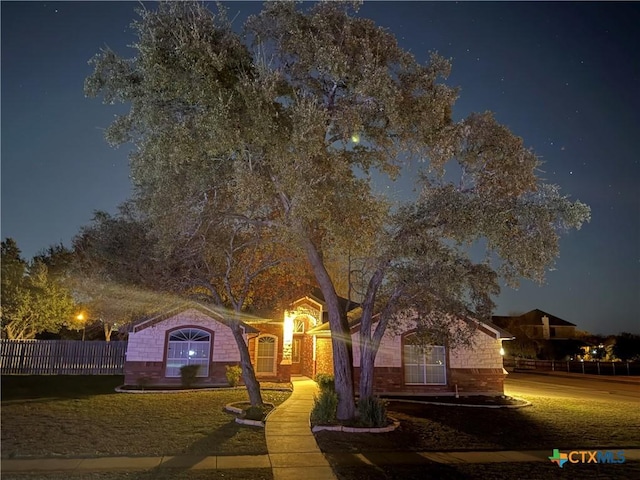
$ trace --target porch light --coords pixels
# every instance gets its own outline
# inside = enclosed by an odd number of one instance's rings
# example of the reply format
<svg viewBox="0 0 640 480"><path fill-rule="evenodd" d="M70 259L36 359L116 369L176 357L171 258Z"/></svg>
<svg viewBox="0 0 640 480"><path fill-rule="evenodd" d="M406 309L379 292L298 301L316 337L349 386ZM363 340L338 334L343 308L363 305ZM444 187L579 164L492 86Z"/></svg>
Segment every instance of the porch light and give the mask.
<svg viewBox="0 0 640 480"><path fill-rule="evenodd" d="M504 356L505 355L505 351L503 347L501 347L499 352L501 356Z"/></svg>
<svg viewBox="0 0 640 480"><path fill-rule="evenodd" d="M285 311L284 317L283 328L283 363L291 363L292 348L293 338L294 323L294 319L295 315L291 312Z"/></svg>

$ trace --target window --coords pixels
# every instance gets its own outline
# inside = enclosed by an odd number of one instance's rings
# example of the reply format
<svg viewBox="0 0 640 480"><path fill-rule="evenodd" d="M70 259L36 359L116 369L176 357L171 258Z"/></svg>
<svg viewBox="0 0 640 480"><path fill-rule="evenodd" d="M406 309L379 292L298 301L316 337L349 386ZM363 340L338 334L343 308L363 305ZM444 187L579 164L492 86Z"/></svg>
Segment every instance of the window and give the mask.
<svg viewBox="0 0 640 480"><path fill-rule="evenodd" d="M446 385L446 358L444 346L432 346L422 347L414 345L404 345L404 352L405 384L433 385Z"/></svg>
<svg viewBox="0 0 640 480"><path fill-rule="evenodd" d="M276 372L275 366L276 356L276 337L269 335L259 336L257 341L256 362L256 374L275 374Z"/></svg>
<svg viewBox="0 0 640 480"><path fill-rule="evenodd" d="M298 338L294 338L292 344L292 363L300 363L300 350L301 340Z"/></svg>
<svg viewBox="0 0 640 480"><path fill-rule="evenodd" d="M166 377L180 377L180 367L187 365L200 365L197 376L204 377L208 376L211 339L211 334L203 330L192 328L187 328L171 332L169 336L167 356Z"/></svg>
<svg viewBox="0 0 640 480"><path fill-rule="evenodd" d="M296 319L294 324L294 328L293 333L304 333L305 329L305 324L304 319Z"/></svg>

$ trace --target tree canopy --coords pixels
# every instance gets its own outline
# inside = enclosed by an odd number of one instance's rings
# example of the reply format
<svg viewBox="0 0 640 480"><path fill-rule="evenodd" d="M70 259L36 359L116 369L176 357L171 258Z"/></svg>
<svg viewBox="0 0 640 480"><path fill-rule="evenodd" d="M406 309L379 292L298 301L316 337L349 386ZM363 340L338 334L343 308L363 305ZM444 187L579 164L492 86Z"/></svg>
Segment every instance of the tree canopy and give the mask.
<svg viewBox="0 0 640 480"><path fill-rule="evenodd" d="M544 184L538 177L539 160L524 142L486 112L454 121L451 114L458 90L444 84L452 64L434 52L424 65L399 46L392 33L355 14L353 3L323 2L303 7L291 2L267 3L261 13L247 20L243 34L234 33L223 9L214 13L198 2L161 3L155 11L140 9L134 58L124 58L107 49L93 58L94 71L84 83L87 95L130 105L129 112L117 118L106 134L111 144L133 143L131 165L137 199L166 248L199 240L224 218L245 229L258 227L269 233L263 237L285 247L289 258L305 259L325 297L332 334L335 382L339 394L338 419L355 415L351 353L346 313L340 310L336 288L329 266L336 259L357 269L363 309L361 333L361 397L371 393L372 369L379 342L388 324L400 311L415 310L419 325L432 330L445 314L483 318L490 314L499 275L514 284L520 276L540 281L558 253L558 235L589 220L589 207L562 196L557 186ZM381 181L395 182L404 169L411 169L416 179L417 198L394 199L376 187ZM487 254L479 261L469 254L469 246L482 246Z"/></svg>
<svg viewBox="0 0 640 480"><path fill-rule="evenodd" d="M74 320L75 303L70 292L57 279L50 275L48 267L42 260L37 258L28 263L22 258L20 250L13 239L7 238L1 244L1 261L2 275L1 308L2 332L6 338L14 340L34 338L37 334L45 331L52 332L57 332L64 326L73 326Z"/></svg>

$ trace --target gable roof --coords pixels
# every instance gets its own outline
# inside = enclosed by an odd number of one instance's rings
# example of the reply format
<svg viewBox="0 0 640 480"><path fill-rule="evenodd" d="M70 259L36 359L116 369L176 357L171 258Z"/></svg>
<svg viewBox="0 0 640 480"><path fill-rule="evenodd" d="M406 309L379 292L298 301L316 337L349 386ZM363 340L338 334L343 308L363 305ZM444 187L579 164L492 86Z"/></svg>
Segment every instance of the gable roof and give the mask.
<svg viewBox="0 0 640 480"><path fill-rule="evenodd" d="M227 326L232 322L228 310L213 306L207 305L197 302L190 301L178 304L160 313L157 313L133 323L130 331L134 333L145 329L177 315L190 309L194 309L207 316ZM259 333L259 330L240 320L239 324L245 333Z"/></svg>
<svg viewBox="0 0 640 480"><path fill-rule="evenodd" d="M493 316L492 319L494 323L503 326L507 326L509 322L514 322L518 325L522 326L529 325L543 325L542 318L546 315L549 319L549 326L570 326L574 327L577 325L550 314L539 309L535 309L519 316Z"/></svg>

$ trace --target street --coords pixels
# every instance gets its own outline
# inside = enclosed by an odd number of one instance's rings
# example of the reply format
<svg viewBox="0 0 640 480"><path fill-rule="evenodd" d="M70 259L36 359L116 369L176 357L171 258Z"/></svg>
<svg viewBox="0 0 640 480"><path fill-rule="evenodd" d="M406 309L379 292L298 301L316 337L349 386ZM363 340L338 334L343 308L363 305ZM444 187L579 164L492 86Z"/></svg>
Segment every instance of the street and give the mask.
<svg viewBox="0 0 640 480"><path fill-rule="evenodd" d="M558 397L582 399L625 401L640 401L640 381L624 383L620 380L613 380L611 376L604 379L588 376L583 377L562 375L549 375L530 373L510 373L505 379L505 394L514 397L521 395L534 395L550 397Z"/></svg>

